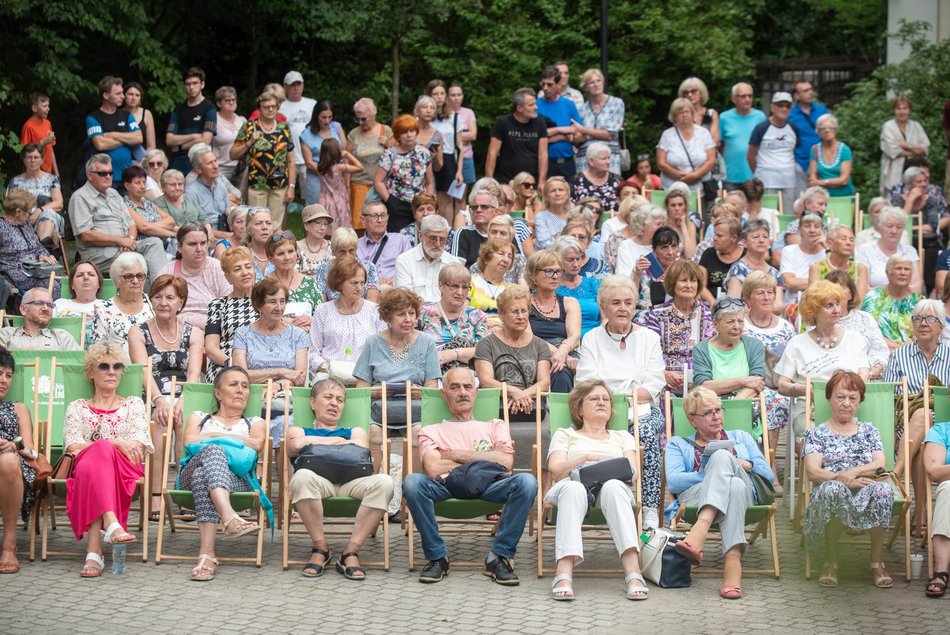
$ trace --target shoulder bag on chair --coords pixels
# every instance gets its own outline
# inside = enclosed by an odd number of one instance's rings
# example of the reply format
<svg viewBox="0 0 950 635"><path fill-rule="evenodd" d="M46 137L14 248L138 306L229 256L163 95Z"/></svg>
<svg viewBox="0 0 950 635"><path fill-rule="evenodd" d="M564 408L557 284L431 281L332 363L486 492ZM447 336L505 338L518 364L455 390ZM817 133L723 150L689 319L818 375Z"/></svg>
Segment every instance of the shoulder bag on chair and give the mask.
<svg viewBox="0 0 950 635"><path fill-rule="evenodd" d="M662 588L686 588L691 586L691 566L689 561L675 550L673 545L684 536L663 528L659 528L647 533L649 540L642 545L640 554L642 571L643 576Z"/></svg>
<svg viewBox="0 0 950 635"><path fill-rule="evenodd" d="M374 472L369 449L352 443L338 445L318 444L312 444L305 446L301 452L292 462L295 471L301 469L308 469L337 485L346 483L359 478L372 475Z"/></svg>

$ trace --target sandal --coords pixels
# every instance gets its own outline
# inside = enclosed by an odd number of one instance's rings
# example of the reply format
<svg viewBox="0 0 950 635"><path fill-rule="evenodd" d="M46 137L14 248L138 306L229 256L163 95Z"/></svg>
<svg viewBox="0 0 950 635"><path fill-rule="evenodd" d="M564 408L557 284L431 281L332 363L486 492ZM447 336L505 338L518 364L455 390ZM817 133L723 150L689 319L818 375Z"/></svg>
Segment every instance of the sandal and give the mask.
<svg viewBox="0 0 950 635"><path fill-rule="evenodd" d="M645 580L641 573L630 573L626 575L624 580L626 585L626 598L629 600L635 600L639 601L648 599L649 589L646 585ZM630 585L630 581L639 581L642 585L634 586Z"/></svg>
<svg viewBox="0 0 950 635"><path fill-rule="evenodd" d="M574 592L572 588L572 575L568 574L557 574L552 582L552 587L553 599L557 601L573 601L575 598ZM563 581L567 581L568 585L559 587L556 585Z"/></svg>
<svg viewBox="0 0 950 635"><path fill-rule="evenodd" d="M927 597L932 597L937 598L941 597L945 594L948 584L950 581L950 573L944 571L942 572L936 572L931 580L928 584L925 592Z"/></svg>
<svg viewBox="0 0 950 635"><path fill-rule="evenodd" d="M883 562L872 562L870 565L871 572L874 577L874 583L876 587L884 589L893 587L893 580L887 571ZM878 576L875 572L878 567L882 570L882 574Z"/></svg>
<svg viewBox="0 0 950 635"><path fill-rule="evenodd" d="M96 578L100 577L104 568L105 564L103 557L99 554L94 552L89 552L86 556L86 560L83 567L80 571L80 578ZM96 566L90 565L90 561Z"/></svg>
<svg viewBox="0 0 950 635"><path fill-rule="evenodd" d="M720 595L723 599L736 600L741 599L742 593L741 586L731 586L727 587L720 587Z"/></svg>
<svg viewBox="0 0 950 635"><path fill-rule="evenodd" d="M821 576L819 579L819 585L826 588L833 588L838 586L837 563L826 562L823 567Z"/></svg>
<svg viewBox="0 0 950 635"><path fill-rule="evenodd" d="M309 562L304 566L302 574L304 577L313 578L319 577L323 575L326 564L330 561L330 551L328 546L326 550L319 547L312 547L311 551L311 555L316 554L322 555L324 559L320 564Z"/></svg>
<svg viewBox="0 0 950 635"><path fill-rule="evenodd" d="M684 540L679 540L674 545L674 550L688 560L692 565L701 565L703 561L703 553Z"/></svg>
<svg viewBox="0 0 950 635"><path fill-rule="evenodd" d="M108 544L125 544L134 542L137 540L135 536L130 534L124 530L120 523L114 522L104 531L103 541Z"/></svg>
<svg viewBox="0 0 950 635"><path fill-rule="evenodd" d="M219 565L219 561L208 554L200 554L197 564L191 571L191 580L200 582L213 580L215 576L215 569L207 565L209 561L215 566Z"/></svg>
<svg viewBox="0 0 950 635"><path fill-rule="evenodd" d="M360 565L346 567L343 563L346 559L352 557L359 558L358 552L351 552L342 553L336 564L336 570L345 577L350 580L357 581L361 581L365 580L366 576L364 569Z"/></svg>
<svg viewBox="0 0 950 635"><path fill-rule="evenodd" d="M13 557L13 562L8 562L0 563L0 574L15 574L20 571L20 567L16 557L16 548L3 547L0 553L10 553Z"/></svg>
<svg viewBox="0 0 950 635"><path fill-rule="evenodd" d="M259 525L255 522L248 522L235 513L229 520L219 525L222 530L224 536L228 538L236 538L259 530ZM237 522L237 528L233 531L228 530L236 520Z"/></svg>
<svg viewBox="0 0 950 635"><path fill-rule="evenodd" d="M153 503L155 498L159 498L159 505L157 506L153 505L150 511L149 516L149 522L158 522L160 518L160 508L162 496L161 492L156 493L152 493L151 495Z"/></svg>

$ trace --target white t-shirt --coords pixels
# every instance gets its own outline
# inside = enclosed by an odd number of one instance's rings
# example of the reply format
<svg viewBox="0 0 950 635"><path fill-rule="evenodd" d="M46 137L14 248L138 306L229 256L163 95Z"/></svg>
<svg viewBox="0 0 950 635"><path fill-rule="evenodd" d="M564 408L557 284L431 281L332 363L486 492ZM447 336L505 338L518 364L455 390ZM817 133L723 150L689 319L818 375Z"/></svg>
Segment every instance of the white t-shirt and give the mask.
<svg viewBox="0 0 950 635"><path fill-rule="evenodd" d="M820 250L815 254L807 254L803 252L799 244L789 245L782 249L780 271L782 274L789 272L800 278L808 279L809 269L812 264L819 262L825 258L826 254L824 250Z"/></svg>
<svg viewBox="0 0 950 635"><path fill-rule="evenodd" d="M616 269L617 274L629 277L633 271L638 259L652 252L652 247L648 245L640 245L629 239L622 241L618 249Z"/></svg>
<svg viewBox="0 0 950 635"><path fill-rule="evenodd" d="M601 440L591 439L572 427L557 429L550 441L548 456L555 452L566 452L569 460L576 459L586 454L598 454L615 458L621 458L626 451L633 451L635 447L635 441L631 433L621 430L608 430L608 439Z"/></svg>
<svg viewBox="0 0 950 635"><path fill-rule="evenodd" d="M443 142L443 155L455 153L455 135L463 131L467 130L467 126L461 114L458 115L457 124L453 129L453 124L456 120L454 112L443 119L434 119L431 123L432 127L442 134Z"/></svg>
<svg viewBox="0 0 950 635"><path fill-rule="evenodd" d="M791 125L787 123L781 127L774 126L769 119L755 126L748 144L758 146L758 151L755 159L756 165L755 176L761 180L765 188L773 189L794 188L796 183L795 160L794 151L797 144L797 136Z"/></svg>
<svg viewBox="0 0 950 635"><path fill-rule="evenodd" d="M302 96L299 101L293 102L286 100L282 102L279 109L279 113L285 116L292 135L295 149L299 147L299 137L302 132L310 122L314 108L316 104L316 100ZM302 152L295 152L295 161L296 165L303 165L304 161Z"/></svg>
<svg viewBox="0 0 950 635"><path fill-rule="evenodd" d="M76 317L86 315L91 318L95 304L95 300L89 303L80 303L71 298L61 298L54 301L53 317Z"/></svg>
<svg viewBox="0 0 950 635"><path fill-rule="evenodd" d="M717 147L709 131L701 126L694 124L692 139L688 140L678 135L675 126L667 129L663 133L656 148L667 151L667 163L672 167L683 171L690 172L698 168L706 162L708 149ZM663 173L661 173L661 183L664 190L668 189L676 181ZM689 187L694 190L699 189L700 181ZM704 176L702 180L707 180L711 178L711 171Z"/></svg>
<svg viewBox="0 0 950 635"><path fill-rule="evenodd" d="M626 225L619 217L615 216L605 221L601 227L600 232L600 242L605 245L612 234L622 231Z"/></svg>
<svg viewBox="0 0 950 635"><path fill-rule="evenodd" d="M863 244L856 250L855 257L856 262L866 265L868 269L868 283L870 289L886 286L888 282L885 270L888 257L880 250L877 240ZM898 252L907 255L914 262L920 261L916 249L908 245L900 243L898 247Z"/></svg>

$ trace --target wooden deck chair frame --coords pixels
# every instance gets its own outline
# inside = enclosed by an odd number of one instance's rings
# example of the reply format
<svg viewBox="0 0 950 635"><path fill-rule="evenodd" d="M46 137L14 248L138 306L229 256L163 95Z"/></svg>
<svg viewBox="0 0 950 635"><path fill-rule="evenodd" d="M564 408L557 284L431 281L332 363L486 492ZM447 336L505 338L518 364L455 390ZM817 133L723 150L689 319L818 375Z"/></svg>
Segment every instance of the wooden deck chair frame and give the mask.
<svg viewBox="0 0 950 635"><path fill-rule="evenodd" d="M869 414L874 413L880 415L880 406L876 407L869 403L867 395L856 415L857 420L868 420L881 434L888 472L894 467L896 445L894 434L897 422L894 415L893 398L895 389L901 388L903 417L905 421L909 421L909 409L907 397L907 385L906 378L901 382L870 382L866 384L868 391L879 392L882 401L889 396L891 400L888 411L891 415L891 426L882 430L882 422ZM904 472L902 479L890 478L891 484L895 491L895 499L891 515L899 518L899 522L893 529L884 547L890 548L903 528L904 540L905 579L911 581L910 557L910 510L911 506L910 485L910 471L909 466ZM823 396L826 381L815 381L809 375L806 379L806 404L814 404L813 417L806 417L806 433L818 420L825 421L830 417L830 408ZM810 499L812 485L802 468L803 492L800 507L803 513ZM805 578L811 579L811 552L805 548ZM849 538L843 535L839 539L838 544L868 544L868 541ZM904 433L901 439L905 457L909 451L908 435Z"/></svg>
<svg viewBox="0 0 950 635"><path fill-rule="evenodd" d="M190 523L174 521L195 520L193 515L176 514L170 510L172 503L193 508L192 491L172 489L168 485L173 426L167 426L164 436L163 476L155 559L157 566L164 560L189 561L196 559L196 554L182 555L169 554L164 552L165 530L165 518L169 519L169 529L173 533L178 530L198 532L197 522ZM245 411L245 416L260 416L262 404L265 409L265 436L264 445L259 455L260 478L265 495L270 495L270 438L271 400L264 398L272 391L272 379L265 384L251 384L251 391ZM257 520L259 526L256 538L256 552L254 557L218 556L219 562L254 563L259 569L262 564L263 541L267 517L263 508L259 503L259 495L255 490L230 493L230 500L236 511L251 509L256 505L258 509ZM174 408L176 399L183 399L183 424L196 408L187 405L186 394L193 391L195 400L207 400L207 395L199 394L210 392L213 396L213 384L182 382L182 395L176 398L177 378L173 377L169 409Z"/></svg>
<svg viewBox="0 0 950 635"><path fill-rule="evenodd" d="M41 517L41 560L46 561L49 556L84 556L87 551L51 551L48 547L49 530L55 519L55 509L54 502L57 497L66 498L66 481L49 478L45 500L39 505ZM144 463L144 475L137 483L137 491L133 496L133 502L138 495L139 503L139 529L142 533L141 551L127 553L129 557L141 557L143 563L148 561L149 540L150 470L152 456L146 451ZM151 358L146 365L127 365L116 393L122 396L142 396L142 378L145 373L151 373ZM53 436L52 429L54 395L51 389L47 407L48 414L44 436L45 445L43 450L48 460L51 456ZM82 364L58 364L53 356L50 374L50 384L55 386L55 377L58 367L62 368L64 375L77 374L82 375ZM153 424L151 417L151 399L148 391L145 399L146 415L150 429ZM74 400L67 394L65 399L67 404Z"/></svg>
<svg viewBox="0 0 950 635"><path fill-rule="evenodd" d="M459 499L451 498L434 504L441 535L452 534L484 534L487 528L493 536L498 523L483 518L486 514L499 513L504 509L502 504L476 499ZM476 420L487 420L498 418L498 414L503 411L503 419L510 432L509 413L507 403L507 384L503 382L500 388L480 388L477 393L474 414ZM445 418L429 419L429 409L443 413L447 408L438 388L421 388L422 400L422 411L419 422L422 427L440 422ZM410 571L426 563L415 561L414 526L411 513L403 503L408 543L408 567ZM404 476L416 470L422 472L422 466L414 466L412 457L413 421L409 420L407 446L410 450L404 460ZM452 561L452 566L458 568L483 568L484 562ZM535 397L536 420L541 421L541 393L538 388Z"/></svg>
<svg viewBox="0 0 950 635"><path fill-rule="evenodd" d="M932 421L939 422L950 421L950 390L946 387L932 387L925 381L924 390L924 408L930 410L934 413L933 417L925 417L925 436L932 426ZM933 579L934 573L933 536L929 528L933 526L933 484L926 472L924 484L926 511L925 518L928 524L927 539L927 552L928 580ZM919 452L923 451L922 447Z"/></svg>
<svg viewBox="0 0 950 635"><path fill-rule="evenodd" d="M285 441L280 445L280 456L283 463L280 486L281 491L282 561L283 570L287 570L291 564L296 565L306 564L308 560L290 560L289 555L289 535L308 535L305 529L293 530L294 525L303 526L302 521L294 521L291 517L292 505L290 498L289 481L293 472ZM372 388L346 388L346 399L338 427L363 428L369 436L371 423L371 400ZM353 519L362 502L357 499L345 496L336 496L322 499L325 535L350 536L352 530L326 530L326 525L342 525L341 518ZM292 388L294 423L298 428L311 423L313 412L310 405L310 388ZM389 455L391 450L387 427L387 407L386 382L380 385L382 398L382 474L389 474ZM361 566L379 568L389 572L390 553L388 520L385 513L381 520L383 531L383 561L361 560ZM284 441L290 428L289 421L285 416ZM409 391L407 386L406 400L409 405ZM353 405L358 399L361 403L357 407ZM350 529L353 523L346 522Z"/></svg>
<svg viewBox="0 0 950 635"><path fill-rule="evenodd" d="M769 447L768 420L764 392L758 398L745 400L723 399L722 404L724 411L724 430L744 430L762 442L763 454L774 470L774 450ZM773 568L743 568L743 574L773 575L778 579L781 572L775 518L778 508L778 503L774 502L770 505L751 505L746 512L746 536L750 546L754 544L759 536L769 536ZM682 405L682 398L673 398L668 391L665 398L666 432L667 439L692 433L693 429L686 420ZM673 521L674 529L681 519L695 523L696 508L681 505ZM694 567L692 571L699 574L712 573L721 574L724 569L709 567ZM758 404L761 424L756 431L753 427L754 415L753 404ZM729 425L740 418L746 421L746 425ZM710 540L719 540L718 532L710 533ZM665 450L663 456L663 472L665 475ZM665 500L665 482L661 500ZM713 523L712 530L718 526Z"/></svg>
<svg viewBox="0 0 950 635"><path fill-rule="evenodd" d="M537 525L536 534L537 556L537 574L539 578L548 573L555 573L556 567L544 567L544 539L553 540L555 536L554 528L546 529L544 519L547 511L556 509L553 505L544 502L540 491L536 505L535 521ZM608 425L608 429L628 431L630 421L638 421L638 403L635 394L612 394L614 414ZM571 426L570 416L567 411L568 393L547 393L549 412L549 426L552 437L557 430ZM642 521L642 455L640 451L638 426L633 425L634 446L640 465L635 483L635 500L634 507L638 536ZM545 465L542 455L542 436L541 421L537 422L536 439L533 449L533 471L539 483L542 483L542 469ZM606 520L599 508L589 509L581 527L582 531L601 531L607 529ZM624 572L620 566L615 568L583 568L583 574L614 574ZM613 541L612 536L601 533L585 537L596 542Z"/></svg>
<svg viewBox="0 0 950 635"><path fill-rule="evenodd" d="M88 316L85 313L81 316L59 317L53 317L48 328L56 328L64 330L74 337L81 350L85 350L85 340L86 328ZM8 315L2 310L0 310L0 323L5 325L5 321L9 321L11 326L18 327L22 327L24 320L23 316Z"/></svg>

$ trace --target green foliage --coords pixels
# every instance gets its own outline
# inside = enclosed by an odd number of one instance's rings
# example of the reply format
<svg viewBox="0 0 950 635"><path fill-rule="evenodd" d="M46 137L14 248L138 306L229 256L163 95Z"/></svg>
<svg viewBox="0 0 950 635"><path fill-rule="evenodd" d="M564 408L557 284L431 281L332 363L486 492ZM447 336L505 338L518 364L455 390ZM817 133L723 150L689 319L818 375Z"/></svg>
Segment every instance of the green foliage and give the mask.
<svg viewBox="0 0 950 635"><path fill-rule="evenodd" d="M833 112L839 120L839 137L852 148L854 155L853 179L858 190L869 193L878 191L880 160L879 136L882 124L893 117L889 100L898 95L907 95L913 104L912 118L918 121L928 133L931 143L929 155L933 180L938 183L944 175L947 141L942 132L942 116L944 104L947 98L945 87L950 84L950 39L937 44L928 43L922 34L929 26L920 23L903 24L898 36L912 48L912 54L901 63L882 66L875 70L870 77L856 84L851 97L837 106Z"/></svg>

